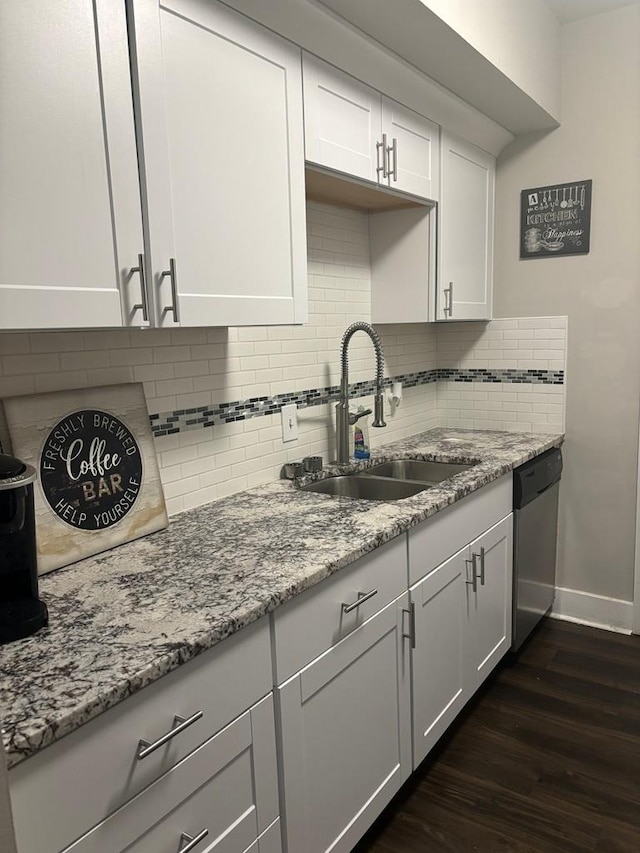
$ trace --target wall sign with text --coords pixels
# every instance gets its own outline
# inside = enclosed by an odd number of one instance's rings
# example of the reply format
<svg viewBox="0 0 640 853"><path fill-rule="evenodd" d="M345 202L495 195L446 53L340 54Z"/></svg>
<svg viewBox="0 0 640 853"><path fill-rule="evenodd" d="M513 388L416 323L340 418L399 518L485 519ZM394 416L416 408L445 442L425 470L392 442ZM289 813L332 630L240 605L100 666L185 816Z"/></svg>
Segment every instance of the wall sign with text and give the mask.
<svg viewBox="0 0 640 853"><path fill-rule="evenodd" d="M588 253L590 246L590 227L592 180L585 180L568 183L527 189L521 192L520 243L520 259L526 259Z"/></svg>
<svg viewBox="0 0 640 853"><path fill-rule="evenodd" d="M40 479L45 499L55 514L65 523L84 530L97 531L113 526L123 520L134 506L143 482L143 469L141 453L135 438L124 422L114 415L93 409L71 412L57 423L46 437L40 457Z"/></svg>
<svg viewBox="0 0 640 853"><path fill-rule="evenodd" d="M34 490L39 573L43 573L93 555L166 527L168 520L143 387L139 382L120 385L63 391L5 399L2 403L13 454L36 468L39 480Z"/></svg>

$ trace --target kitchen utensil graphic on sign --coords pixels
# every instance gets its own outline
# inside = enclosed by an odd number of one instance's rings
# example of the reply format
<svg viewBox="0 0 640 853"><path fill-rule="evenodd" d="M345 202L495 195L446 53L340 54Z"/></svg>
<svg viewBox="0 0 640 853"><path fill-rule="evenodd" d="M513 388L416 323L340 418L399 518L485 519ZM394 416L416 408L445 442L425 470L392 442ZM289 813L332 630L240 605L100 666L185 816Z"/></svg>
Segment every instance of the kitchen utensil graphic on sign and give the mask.
<svg viewBox="0 0 640 853"><path fill-rule="evenodd" d="M546 257L588 254L590 247L590 229L592 180L585 180L553 185L528 188L521 191L520 218L520 256L522 260Z"/></svg>
<svg viewBox="0 0 640 853"><path fill-rule="evenodd" d="M541 229L537 228L529 228L525 233L525 247L526 251L531 253L540 251L541 247Z"/></svg>

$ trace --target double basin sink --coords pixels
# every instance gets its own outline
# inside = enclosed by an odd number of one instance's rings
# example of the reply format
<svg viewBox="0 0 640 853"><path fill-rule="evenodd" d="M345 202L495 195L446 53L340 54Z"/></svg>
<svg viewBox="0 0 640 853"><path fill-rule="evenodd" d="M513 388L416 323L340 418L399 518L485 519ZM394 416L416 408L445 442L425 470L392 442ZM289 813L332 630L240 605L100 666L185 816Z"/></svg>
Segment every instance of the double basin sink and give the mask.
<svg viewBox="0 0 640 853"><path fill-rule="evenodd" d="M410 497L436 485L471 467L469 464L463 464L403 459L398 459L377 465L357 473L326 478L302 487L302 490L334 496L369 500L392 501Z"/></svg>

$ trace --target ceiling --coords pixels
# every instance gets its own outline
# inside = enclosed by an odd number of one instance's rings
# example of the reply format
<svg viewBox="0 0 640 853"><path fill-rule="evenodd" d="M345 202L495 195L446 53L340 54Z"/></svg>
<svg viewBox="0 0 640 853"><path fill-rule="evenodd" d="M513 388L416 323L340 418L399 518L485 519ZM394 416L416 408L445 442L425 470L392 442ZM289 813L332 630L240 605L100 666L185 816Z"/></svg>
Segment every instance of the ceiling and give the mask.
<svg viewBox="0 0 640 853"><path fill-rule="evenodd" d="M552 9L556 16L562 23L566 23L621 8L627 6L636 4L639 0L546 0L547 5Z"/></svg>

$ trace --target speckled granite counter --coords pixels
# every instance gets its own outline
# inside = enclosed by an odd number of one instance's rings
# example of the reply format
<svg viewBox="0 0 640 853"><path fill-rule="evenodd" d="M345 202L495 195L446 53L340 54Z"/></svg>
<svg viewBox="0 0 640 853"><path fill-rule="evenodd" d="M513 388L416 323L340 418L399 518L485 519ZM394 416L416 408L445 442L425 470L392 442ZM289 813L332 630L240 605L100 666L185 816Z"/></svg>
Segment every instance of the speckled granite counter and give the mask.
<svg viewBox="0 0 640 853"><path fill-rule="evenodd" d="M416 496L388 503L336 498L297 490L290 482L275 483L231 496L172 518L168 529L42 577L41 594L49 606L51 626L32 637L0 648L0 712L4 725L4 740L10 766L71 731L118 702L378 546L520 464L562 441L562 436L447 429L436 429L379 449L363 467L388 459L404 457L475 463L474 467ZM357 467L332 468L333 473Z"/></svg>

